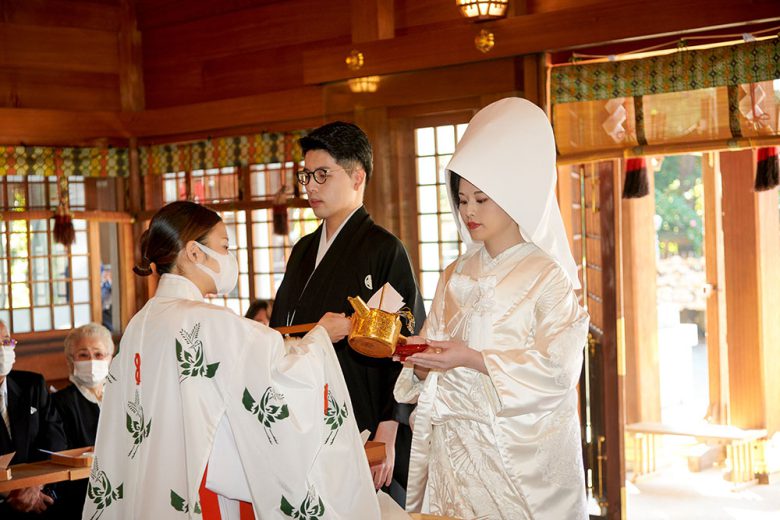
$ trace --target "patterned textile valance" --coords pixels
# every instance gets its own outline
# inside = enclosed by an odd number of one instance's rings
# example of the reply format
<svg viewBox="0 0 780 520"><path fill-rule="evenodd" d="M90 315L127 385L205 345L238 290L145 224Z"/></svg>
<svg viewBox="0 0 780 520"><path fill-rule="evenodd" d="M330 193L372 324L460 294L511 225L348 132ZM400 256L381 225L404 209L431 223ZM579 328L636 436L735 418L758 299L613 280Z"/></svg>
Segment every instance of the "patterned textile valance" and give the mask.
<svg viewBox="0 0 780 520"><path fill-rule="evenodd" d="M687 91L706 88L735 86L772 80L780 78L780 37L766 40L698 50L682 50L668 54L645 58L555 67L551 75L551 97L554 104L608 99Z"/></svg>
<svg viewBox="0 0 780 520"><path fill-rule="evenodd" d="M774 143L780 136L780 37L766 40L699 50L682 50L670 54L623 61L554 67L551 75L552 119L560 161L589 161L596 157L617 157L671 152L684 153L705 149L752 147Z"/></svg>
<svg viewBox="0 0 780 520"><path fill-rule="evenodd" d="M221 137L197 142L165 144L139 147L140 170L142 175L198 170L255 164L279 163L289 161L300 161L303 157L297 140L305 134L304 130L286 133L265 133L245 136Z"/></svg>
<svg viewBox="0 0 780 520"><path fill-rule="evenodd" d="M128 148L94 148L19 146L0 147L0 175L19 175L68 176L75 175L89 177L126 177L128 173Z"/></svg>

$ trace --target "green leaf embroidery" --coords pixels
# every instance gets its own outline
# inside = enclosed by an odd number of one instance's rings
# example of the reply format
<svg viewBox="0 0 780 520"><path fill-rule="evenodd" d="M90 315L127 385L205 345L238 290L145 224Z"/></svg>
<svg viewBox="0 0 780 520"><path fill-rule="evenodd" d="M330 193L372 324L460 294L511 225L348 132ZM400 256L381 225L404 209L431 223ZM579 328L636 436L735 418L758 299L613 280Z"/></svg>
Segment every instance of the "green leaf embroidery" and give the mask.
<svg viewBox="0 0 780 520"><path fill-rule="evenodd" d="M123 498L123 483L114 489L104 470L100 470L97 459L94 459L87 490L87 496L96 506L96 510L90 518L90 520L98 520L109 506L113 503Z"/></svg>
<svg viewBox="0 0 780 520"><path fill-rule="evenodd" d="M172 507L176 510L182 512L188 512L188 506L186 500L177 494L175 491L171 490L170 493L170 502Z"/></svg>
<svg viewBox="0 0 780 520"><path fill-rule="evenodd" d="M278 445L278 441L272 431L272 427L273 423L283 420L289 416L289 411L287 405L283 403L284 396L276 393L270 386L265 390L259 404L255 400L247 388L245 388L242 399L242 403L247 411L257 416L259 421L264 427L269 443ZM281 402L279 405L271 403L271 400Z"/></svg>
<svg viewBox="0 0 780 520"><path fill-rule="evenodd" d="M131 434L133 441L133 446L128 454L129 458L134 458L141 444L145 438L149 437L151 426L151 418L146 424L142 405L140 401L139 391L136 389L134 401L128 402L129 413L126 413L126 429Z"/></svg>
<svg viewBox="0 0 780 520"><path fill-rule="evenodd" d="M183 346L179 339L175 339L176 355L180 370L180 383L189 377L200 377L213 378L216 373L220 363L205 364L202 341L197 337L200 326L198 322L190 333L183 329L180 332L186 346Z"/></svg>
<svg viewBox="0 0 780 520"><path fill-rule="evenodd" d="M289 517L293 517L293 513L295 509L287 500L284 496L282 496L281 501L280 509L285 515Z"/></svg>
<svg viewBox="0 0 780 520"><path fill-rule="evenodd" d="M321 519L325 512L325 508L321 498L319 498L313 488L310 488L301 504L296 510L283 495L281 499L280 509L285 515L296 520L317 520Z"/></svg>
<svg viewBox="0 0 780 520"><path fill-rule="evenodd" d="M189 504L186 500L171 489L170 494L170 502L172 507L177 511L183 512L185 513L189 512ZM193 508L193 512L196 514L201 514L201 510L199 502L196 502Z"/></svg>
<svg viewBox="0 0 780 520"><path fill-rule="evenodd" d="M324 416L325 423L331 429L325 441L325 444L333 444L338 432L343 424L348 415L348 409L345 400L340 407L329 388L328 389L328 408Z"/></svg>

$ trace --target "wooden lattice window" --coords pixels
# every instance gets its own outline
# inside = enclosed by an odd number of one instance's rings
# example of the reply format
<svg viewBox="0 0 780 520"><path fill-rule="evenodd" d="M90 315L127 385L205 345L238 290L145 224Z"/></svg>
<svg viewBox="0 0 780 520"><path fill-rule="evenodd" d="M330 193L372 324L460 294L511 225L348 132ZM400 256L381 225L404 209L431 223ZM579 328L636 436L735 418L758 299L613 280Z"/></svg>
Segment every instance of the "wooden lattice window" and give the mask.
<svg viewBox="0 0 780 520"><path fill-rule="evenodd" d="M7 211L44 210L53 210L59 205L58 178L53 176L29 175L7 175L0 178L0 207ZM76 210L84 210L86 205L86 197L84 177L80 176L71 176L67 178L70 203L70 208Z"/></svg>
<svg viewBox="0 0 780 520"><path fill-rule="evenodd" d="M234 167L225 167L203 170L196 170L189 172L176 172L166 173L161 176L163 200L164 204L178 200L191 200L198 203L207 204L236 201L240 198L238 169Z"/></svg>
<svg viewBox="0 0 780 520"><path fill-rule="evenodd" d="M303 236L316 230L319 222L311 209L307 207L291 207L287 208L288 220L288 234L274 234L273 209L258 209L251 212L254 284L255 298L273 299L283 278L286 265L293 245ZM290 162L283 164L253 165L250 169L251 198L257 199L271 200L284 183L287 196L298 195L296 183L293 172L300 165Z"/></svg>
<svg viewBox="0 0 780 520"><path fill-rule="evenodd" d="M86 324L91 318L90 267L86 220L73 220L76 239L71 247L67 248L53 241L52 230L53 224L51 219L0 221L0 316L9 326L13 333L22 333L71 328Z"/></svg>
<svg viewBox="0 0 780 520"><path fill-rule="evenodd" d="M441 272L465 249L457 233L457 226L450 209L448 190L445 180L445 168L451 157L456 145L468 124L415 128L417 213L419 244L419 257L421 289L426 308L429 310Z"/></svg>

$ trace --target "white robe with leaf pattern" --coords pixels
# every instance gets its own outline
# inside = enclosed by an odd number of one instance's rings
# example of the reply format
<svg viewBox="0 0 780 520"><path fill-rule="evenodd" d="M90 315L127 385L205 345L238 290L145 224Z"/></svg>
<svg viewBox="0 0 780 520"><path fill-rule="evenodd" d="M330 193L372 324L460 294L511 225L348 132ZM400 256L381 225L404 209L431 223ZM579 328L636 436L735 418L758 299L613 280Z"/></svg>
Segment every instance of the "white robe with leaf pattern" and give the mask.
<svg viewBox="0 0 780 520"><path fill-rule="evenodd" d="M83 519L134 519L201 518L198 490L207 464L210 470L221 461L209 460L221 421L226 420L233 439L257 519L379 519L379 508L359 433L353 418L349 396L331 343L325 330L318 326L297 344L286 345L277 332L225 309L204 302L197 288L187 278L164 274L155 295L130 322L109 372L96 441L96 453L83 515Z"/></svg>

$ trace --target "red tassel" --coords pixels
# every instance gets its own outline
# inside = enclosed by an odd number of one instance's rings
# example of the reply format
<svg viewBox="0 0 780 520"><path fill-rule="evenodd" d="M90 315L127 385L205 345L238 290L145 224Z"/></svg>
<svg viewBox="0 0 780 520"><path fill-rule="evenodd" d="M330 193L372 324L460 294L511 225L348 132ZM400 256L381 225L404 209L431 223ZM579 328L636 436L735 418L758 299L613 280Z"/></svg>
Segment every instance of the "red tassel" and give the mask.
<svg viewBox="0 0 780 520"><path fill-rule="evenodd" d="M289 235L289 224L287 202L287 197L285 192L286 186L283 184L279 191L275 194L272 209L273 233L277 235Z"/></svg>
<svg viewBox="0 0 780 520"><path fill-rule="evenodd" d="M764 191L772 189L780 184L777 147L773 147L758 148L757 155L756 174L754 191Z"/></svg>
<svg viewBox="0 0 780 520"><path fill-rule="evenodd" d="M646 162L644 157L627 159L626 164L626 173L623 193L622 198L626 199L643 197L649 194L649 184L647 175Z"/></svg>
<svg viewBox="0 0 780 520"><path fill-rule="evenodd" d="M61 206L57 210L54 216L55 225L54 223L53 235L55 242L59 243L66 247L71 246L75 240L75 232L70 213Z"/></svg>

